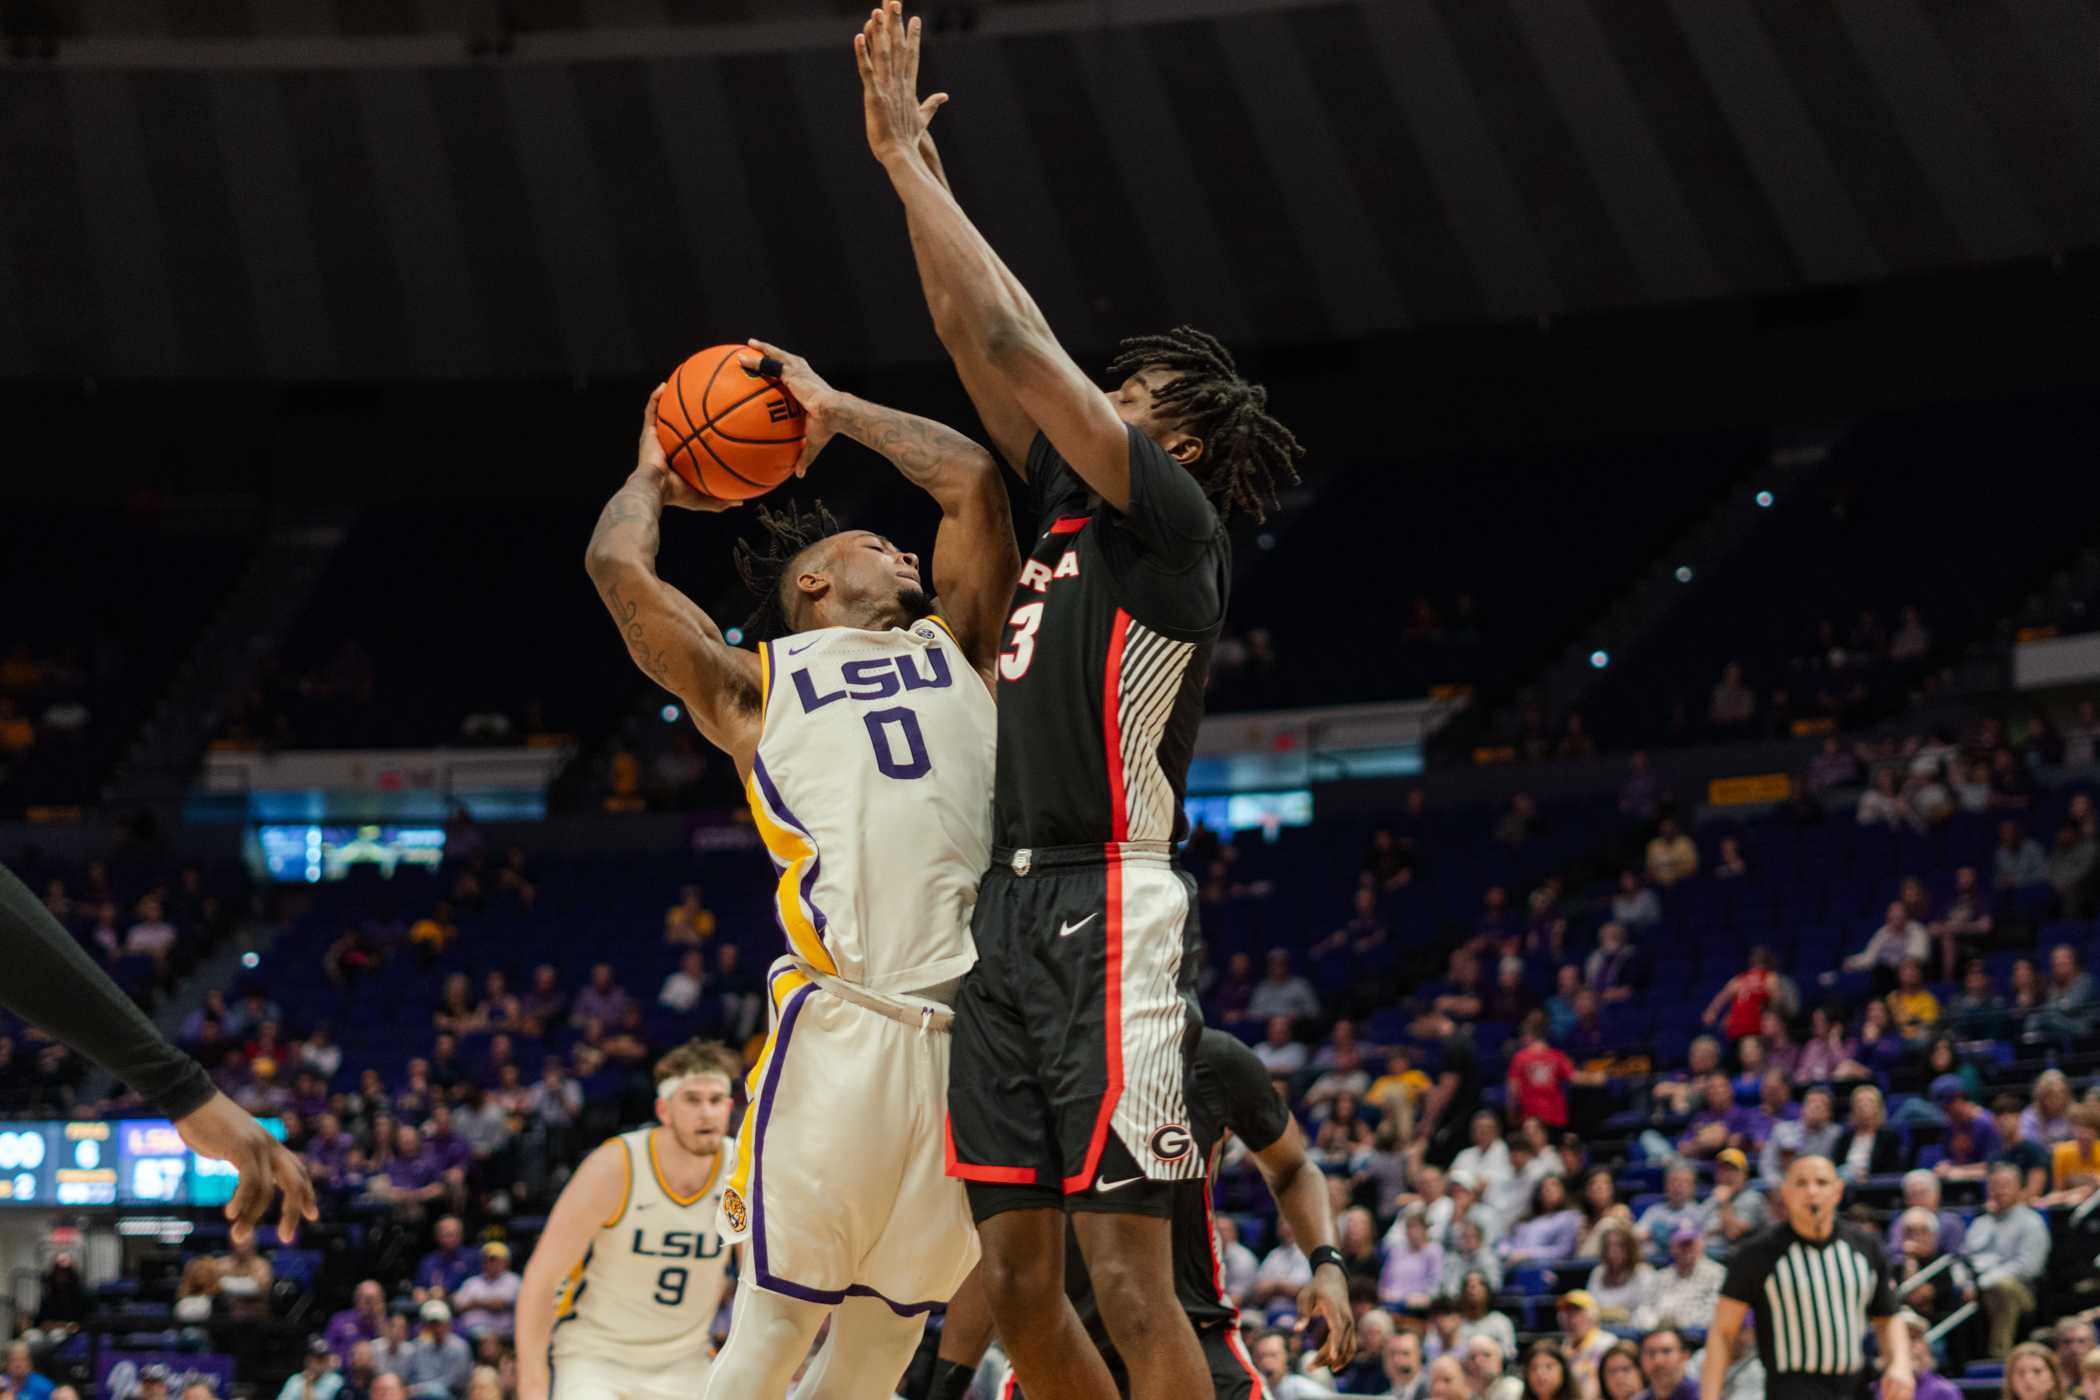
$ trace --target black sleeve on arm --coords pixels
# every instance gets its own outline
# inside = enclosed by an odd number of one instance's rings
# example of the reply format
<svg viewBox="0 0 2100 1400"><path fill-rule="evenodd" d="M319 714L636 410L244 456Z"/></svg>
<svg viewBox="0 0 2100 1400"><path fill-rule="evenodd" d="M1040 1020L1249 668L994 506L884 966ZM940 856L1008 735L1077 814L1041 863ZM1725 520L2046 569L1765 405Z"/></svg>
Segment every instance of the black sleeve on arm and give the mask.
<svg viewBox="0 0 2100 1400"><path fill-rule="evenodd" d="M1876 1320L1895 1316L1901 1307L1891 1283L1885 1253L1880 1240L1873 1231L1861 1229L1858 1233L1859 1247L1872 1263L1875 1277L1875 1289L1867 1305L1867 1318Z"/></svg>
<svg viewBox="0 0 2100 1400"><path fill-rule="evenodd" d="M1729 1261L1726 1275L1720 1290L1721 1296L1755 1308L1763 1306L1763 1287L1773 1261L1773 1252L1769 1235L1761 1231L1740 1242Z"/></svg>
<svg viewBox="0 0 2100 1400"><path fill-rule="evenodd" d="M1044 434L1038 432L1030 443L1026 459L1026 499L1030 517L1025 524L1037 532L1047 527L1050 510L1070 492L1075 475Z"/></svg>
<svg viewBox="0 0 2100 1400"><path fill-rule="evenodd" d="M1201 559L1220 526L1218 514L1194 475L1136 427L1126 425L1130 443L1130 502L1124 520L1160 566L1170 570L1188 569Z"/></svg>
<svg viewBox="0 0 2100 1400"><path fill-rule="evenodd" d="M1250 1151L1260 1152L1275 1144L1285 1134L1291 1119L1273 1088L1270 1073L1255 1054L1234 1036L1214 1029L1204 1031L1198 1054L1215 1085L1225 1126L1241 1139Z"/></svg>
<svg viewBox="0 0 2100 1400"><path fill-rule="evenodd" d="M196 1061L172 1045L12 872L0 866L0 959L7 969L0 981L0 1006L50 1034L117 1076L168 1118L181 1118L198 1109L217 1092L205 1071Z"/></svg>

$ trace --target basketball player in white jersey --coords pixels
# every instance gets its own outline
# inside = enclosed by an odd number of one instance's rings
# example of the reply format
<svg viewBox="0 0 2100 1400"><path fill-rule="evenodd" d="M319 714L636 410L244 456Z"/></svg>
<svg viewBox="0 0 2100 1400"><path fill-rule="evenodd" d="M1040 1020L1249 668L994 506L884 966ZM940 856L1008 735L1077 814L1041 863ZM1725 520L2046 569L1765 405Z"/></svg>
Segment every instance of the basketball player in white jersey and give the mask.
<svg viewBox="0 0 2100 1400"><path fill-rule="evenodd" d="M734 1146L726 1139L739 1063L723 1046L695 1040L663 1057L656 1066L658 1122L607 1140L587 1157L560 1195L528 1262L519 1293L516 1322L520 1400L689 1400L706 1386L710 1352L710 1324L724 1295L729 1246L718 1228L717 1209L733 1164Z"/></svg>
<svg viewBox="0 0 2100 1400"><path fill-rule="evenodd" d="M648 412L637 471L604 510L589 552L590 570L638 665L681 699L705 736L734 760L778 876L776 913L789 949L769 972L770 1034L751 1077L734 1170L722 1198L723 1234L744 1246L730 1335L711 1372L713 1400L779 1400L827 1316L828 1339L796 1392L798 1400L889 1398L917 1346L927 1312L952 1296L978 1256L965 1190L944 1171L951 992L975 958L969 923L988 858L996 724L990 684L1019 562L1004 487L991 455L956 431L835 392L799 358L756 341L744 368L780 380L809 413L806 464L829 435L845 434L878 451L933 497L942 512L931 576L942 604L934 610L915 556L870 531L840 531L823 511L758 512L771 544L737 549L738 568L760 603L747 628L756 650L731 647L703 611L659 578L654 568L661 508L723 509L668 472Z"/></svg>

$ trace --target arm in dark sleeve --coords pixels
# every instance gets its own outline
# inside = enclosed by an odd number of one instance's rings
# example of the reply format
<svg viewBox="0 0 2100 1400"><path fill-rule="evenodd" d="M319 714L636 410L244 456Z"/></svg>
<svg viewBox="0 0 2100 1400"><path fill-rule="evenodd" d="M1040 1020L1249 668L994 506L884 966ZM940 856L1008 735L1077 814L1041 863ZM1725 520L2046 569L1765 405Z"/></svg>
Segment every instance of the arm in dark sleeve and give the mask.
<svg viewBox="0 0 2100 1400"><path fill-rule="evenodd" d="M13 873L0 866L0 958L8 971L0 980L0 1006L54 1036L115 1075L171 1120L186 1116L207 1102L216 1091L202 1066L171 1044Z"/></svg>
<svg viewBox="0 0 2100 1400"><path fill-rule="evenodd" d="M1880 1242L1871 1231L1862 1230L1860 1234L1860 1246L1872 1263L1875 1279L1874 1291L1867 1305L1867 1316L1871 1319L1881 1319L1894 1316L1901 1307L1890 1280L1886 1257Z"/></svg>
<svg viewBox="0 0 2100 1400"><path fill-rule="evenodd" d="M1739 1245L1729 1260L1727 1273L1720 1290L1721 1296L1754 1308L1762 1304L1762 1290L1771 1262L1770 1253L1762 1239L1753 1237Z"/></svg>
<svg viewBox="0 0 2100 1400"><path fill-rule="evenodd" d="M1160 566L1174 571L1191 567L1200 559L1216 533L1220 518L1195 475L1136 427L1129 427L1131 500L1124 515L1127 524Z"/></svg>
<svg viewBox="0 0 2100 1400"><path fill-rule="evenodd" d="M1247 1046L1231 1035L1214 1030L1206 1030L1198 1052L1213 1077L1219 1095L1224 1125L1242 1140L1250 1152L1261 1153L1282 1138L1292 1120L1274 1089L1269 1071Z"/></svg>

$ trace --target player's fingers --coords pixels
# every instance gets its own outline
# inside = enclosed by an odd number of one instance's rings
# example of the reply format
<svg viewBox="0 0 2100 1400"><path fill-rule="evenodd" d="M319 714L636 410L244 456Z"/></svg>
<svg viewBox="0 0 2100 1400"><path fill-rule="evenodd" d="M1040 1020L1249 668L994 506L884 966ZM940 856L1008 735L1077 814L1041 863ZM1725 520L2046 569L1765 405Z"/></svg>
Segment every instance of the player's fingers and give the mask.
<svg viewBox="0 0 2100 1400"><path fill-rule="evenodd" d="M225 1207L225 1216L231 1224L230 1236L235 1243L243 1243L252 1238L256 1224L261 1218L268 1203L270 1192L270 1178L266 1163L250 1162L238 1165L238 1178L235 1192Z"/></svg>
<svg viewBox="0 0 2100 1400"><path fill-rule="evenodd" d="M923 121L929 124L939 109L949 101L949 95L944 92L937 92L924 99L920 105L920 113Z"/></svg>
<svg viewBox="0 0 2100 1400"><path fill-rule="evenodd" d="M285 1149L280 1148L278 1164L279 1183L283 1192L283 1205L278 1227L279 1240L286 1245L293 1244L301 1220L317 1220L319 1212L311 1179L303 1165Z"/></svg>
<svg viewBox="0 0 2100 1400"><path fill-rule="evenodd" d="M854 36L853 44L857 66L865 85L873 76L872 64L868 48L868 40L865 31Z"/></svg>
<svg viewBox="0 0 2100 1400"><path fill-rule="evenodd" d="M663 394L668 386L666 381L656 386L649 395L645 405L645 428L652 426L656 416L658 404Z"/></svg>

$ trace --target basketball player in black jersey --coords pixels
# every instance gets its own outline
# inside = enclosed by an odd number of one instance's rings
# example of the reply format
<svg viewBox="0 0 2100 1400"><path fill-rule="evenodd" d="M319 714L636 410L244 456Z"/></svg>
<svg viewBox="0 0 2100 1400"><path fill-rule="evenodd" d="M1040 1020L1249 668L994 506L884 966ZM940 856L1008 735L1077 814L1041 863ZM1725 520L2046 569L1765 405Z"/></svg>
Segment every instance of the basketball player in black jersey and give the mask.
<svg viewBox="0 0 2100 1400"><path fill-rule="evenodd" d="M949 1103L949 1173L967 1181L983 1247L982 1281L999 1331L1032 1400L1109 1400L1116 1387L1063 1292L1068 1215L1136 1400L1181 1400L1210 1391L1209 1368L1174 1294L1170 1219L1175 1190L1204 1178L1184 1081L1202 1022L1191 997L1197 944L1191 883L1171 865L1210 651L1224 619L1230 572L1223 508L1263 509L1300 452L1216 339L1189 329L1125 342L1107 394L1087 379L919 151L921 131L940 99L917 97L918 25L892 0L856 36L868 140L905 206L916 261L937 329L998 451L1027 481L1032 526L1001 656L993 865L981 888L972 926L980 959L959 991Z"/></svg>
<svg viewBox="0 0 2100 1400"><path fill-rule="evenodd" d="M1306 1154L1304 1136L1274 1090L1268 1070L1247 1046L1226 1032L1205 1030L1188 1079L1191 1128L1206 1169L1204 1180L1175 1187L1172 1216L1174 1281L1179 1305L1197 1332L1216 1400L1262 1400L1263 1386L1239 1334L1239 1310L1225 1293L1212 1208L1212 1189L1228 1132L1243 1142L1298 1243L1313 1263L1314 1278L1299 1294L1300 1317L1308 1324L1317 1315L1330 1329L1318 1355L1321 1363L1337 1373L1351 1362L1355 1351L1354 1324L1326 1178ZM992 1329L980 1280L975 1275L950 1303L941 1337L940 1360L928 1400L961 1400L987 1348ZM1102 1351L1119 1383L1127 1385L1127 1372L1108 1335L1085 1266L1068 1239L1066 1289L1090 1337Z"/></svg>

